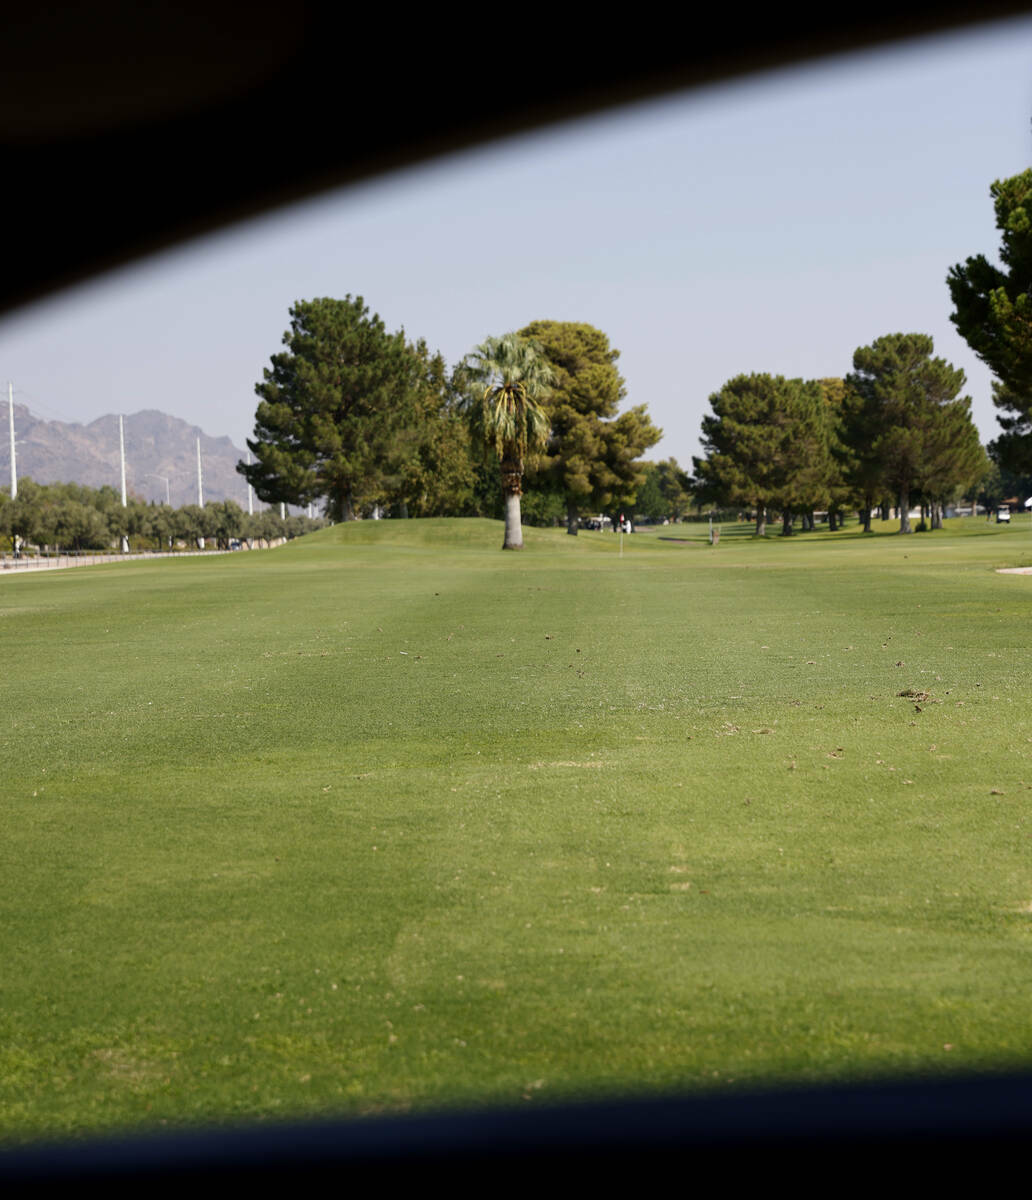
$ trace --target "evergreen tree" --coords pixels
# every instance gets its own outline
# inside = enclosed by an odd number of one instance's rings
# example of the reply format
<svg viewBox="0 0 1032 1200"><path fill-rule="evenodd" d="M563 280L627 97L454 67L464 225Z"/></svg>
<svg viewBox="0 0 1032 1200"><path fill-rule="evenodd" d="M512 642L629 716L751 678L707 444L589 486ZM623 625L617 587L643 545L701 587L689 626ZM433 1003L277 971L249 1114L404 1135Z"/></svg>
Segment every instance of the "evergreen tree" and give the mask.
<svg viewBox="0 0 1032 1200"><path fill-rule="evenodd" d="M1004 471L1016 477L1032 474L1032 406L1027 405L1023 397L998 381L992 383L993 401L999 411L997 418L1003 432L990 444L990 454Z"/></svg>
<svg viewBox="0 0 1032 1200"><path fill-rule="evenodd" d="M667 505L667 514L672 522L679 522L692 505L691 480L687 472L683 470L673 456L656 464L659 486Z"/></svg>
<svg viewBox="0 0 1032 1200"><path fill-rule="evenodd" d="M637 492L632 508L634 516L639 516L651 521L661 521L669 515L668 503L662 489L660 472L657 464L650 462L640 464L643 469L643 481Z"/></svg>
<svg viewBox="0 0 1032 1200"><path fill-rule="evenodd" d="M855 455L844 439L848 408L848 395L844 380L835 376L818 380L822 401L822 453L826 468L824 483L824 501L827 508L829 529L832 533L841 527L844 511L851 507L857 493L850 478Z"/></svg>
<svg viewBox="0 0 1032 1200"><path fill-rule="evenodd" d="M999 461L1012 473L1019 476L1032 471L1032 168L1014 177L994 182L990 190L1001 240L999 268L990 263L983 254L972 257L950 269L947 281L955 309L950 318L970 346L998 377L993 386L993 399L1003 432L994 444Z"/></svg>
<svg viewBox="0 0 1032 1200"><path fill-rule="evenodd" d="M901 533L912 533L909 516L912 490L920 486L937 454L942 454L941 438L967 438L964 423L940 411L959 403L969 414L969 400L956 400L965 380L964 373L940 358L931 358L934 347L931 336L920 334L890 334L877 339L869 346L858 348L853 357L854 371L846 379L847 388L854 394L860 419L856 422L854 450L864 453L872 484L877 481L892 489L898 500ZM863 451L862 438L874 437Z"/></svg>
<svg viewBox="0 0 1032 1200"><path fill-rule="evenodd" d="M839 448L836 453L845 481L847 494L859 503L861 523L865 532L871 532L872 513L885 491L885 475L882 461L875 447L881 428L880 408L873 388L861 393L854 390L844 381L838 430Z"/></svg>
<svg viewBox="0 0 1032 1200"><path fill-rule="evenodd" d="M403 332L388 333L379 315L371 314L361 297L329 298L296 302L290 310L292 327L282 337L287 349L273 356L255 389L261 400L257 408L254 440L247 440L256 462L237 466L263 501L304 505L324 497L327 514L336 519L355 520L358 505L390 488L401 470L405 453L404 433L413 427L421 367L419 355L406 344Z"/></svg>
<svg viewBox="0 0 1032 1200"><path fill-rule="evenodd" d="M441 354L431 355L422 340L413 349L419 364L418 381L413 400L414 422L400 437L401 463L396 480L384 497L397 516L450 516L465 515L471 503L474 483L474 464L468 424L461 410L461 398L449 378Z"/></svg>
<svg viewBox="0 0 1032 1200"><path fill-rule="evenodd" d="M986 469L980 478L969 490L966 498L984 506L987 515L1008 495L1006 474L992 456L992 446L990 446L990 454Z"/></svg>
<svg viewBox="0 0 1032 1200"><path fill-rule="evenodd" d="M816 385L767 374L738 375L709 398L713 412L702 419L703 458L693 458L699 498L718 503L751 505L756 511L756 536L765 536L768 507L773 504L790 505L806 492L798 480L807 470L807 457L812 455L819 436L819 390Z"/></svg>
<svg viewBox="0 0 1032 1200"><path fill-rule="evenodd" d="M829 443L830 435L822 390L816 382L791 381L794 385L789 415L791 420L791 436L786 455L784 484L774 503L782 511L783 535L791 534L794 514L800 514L803 530L814 529L814 508L825 505L828 499L833 468Z"/></svg>
<svg viewBox="0 0 1032 1200"><path fill-rule="evenodd" d="M975 499L986 507L987 513L1009 497L1015 497L1022 501L1032 496L1032 470L1014 470L1009 463L1006 447L1001 449L1002 437L989 445L986 468L979 480L967 490L966 498Z"/></svg>
<svg viewBox="0 0 1032 1200"><path fill-rule="evenodd" d="M989 461L970 413L970 401L966 397L931 410L926 431L925 458L919 481L920 491L930 511L930 526L933 530L942 528L943 510L946 502L973 485L984 476Z"/></svg>
<svg viewBox="0 0 1032 1200"><path fill-rule="evenodd" d="M594 465L595 489L592 495L593 504L599 511L612 513L620 508L629 508L644 476L640 455L662 437L662 431L653 424L643 403L628 409L604 427L604 456Z"/></svg>
<svg viewBox="0 0 1032 1200"><path fill-rule="evenodd" d="M652 423L643 404L617 417L620 402L626 395L625 383L616 366L619 351L611 347L607 335L590 324L539 320L522 329L519 335L538 343L552 370L553 378L543 405L550 423L550 436L545 454L540 458L534 472L534 488L561 494L566 506L567 533L577 534L579 516L586 507L602 511L615 502L632 498L643 483L642 465L635 460L663 435Z"/></svg>
<svg viewBox="0 0 1032 1200"><path fill-rule="evenodd" d="M997 227L1001 234L1000 267L992 265L984 255L977 255L949 269L947 282L955 310L950 318L975 353L985 362L1006 389L994 398L1026 416L1032 411L1032 168L1014 177L994 182L990 190L994 203Z"/></svg>

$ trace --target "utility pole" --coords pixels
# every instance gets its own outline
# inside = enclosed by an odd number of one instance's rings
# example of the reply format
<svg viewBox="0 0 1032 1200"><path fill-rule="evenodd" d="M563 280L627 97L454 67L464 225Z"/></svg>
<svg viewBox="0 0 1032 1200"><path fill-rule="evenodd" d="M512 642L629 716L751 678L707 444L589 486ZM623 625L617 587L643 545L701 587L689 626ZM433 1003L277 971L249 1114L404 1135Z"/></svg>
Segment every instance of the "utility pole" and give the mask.
<svg viewBox="0 0 1032 1200"><path fill-rule="evenodd" d="M198 505L202 510L204 505L203 496L202 471L201 459L200 440L198 436L196 440L197 456L197 475ZM198 537L199 548L203 550L205 547L205 540L203 536Z"/></svg>
<svg viewBox="0 0 1032 1200"><path fill-rule="evenodd" d="M17 479L16 460L13 393L13 384L8 380L9 412L10 449L10 461L11 479L10 496L13 501L17 496Z"/></svg>
<svg viewBox="0 0 1032 1200"><path fill-rule="evenodd" d="M10 459L11 479L10 496L12 500L17 498L17 479L13 398L13 384L8 380L9 416L10 446ZM12 537L12 547L16 558L20 556L20 539L17 535Z"/></svg>
<svg viewBox="0 0 1032 1200"><path fill-rule="evenodd" d="M123 508L127 508L126 468L125 463L124 420L123 414L119 414L120 461L121 495L121 500Z"/></svg>
<svg viewBox="0 0 1032 1200"><path fill-rule="evenodd" d="M127 509L126 467L125 462L124 421L123 414L119 414L120 461L121 473L121 500L123 509ZM123 532L121 536L121 550L123 554L128 553L129 545L127 534Z"/></svg>
<svg viewBox="0 0 1032 1200"><path fill-rule="evenodd" d="M280 506L280 514L281 520L285 520L286 515L285 510L285 503L281 501Z"/></svg>

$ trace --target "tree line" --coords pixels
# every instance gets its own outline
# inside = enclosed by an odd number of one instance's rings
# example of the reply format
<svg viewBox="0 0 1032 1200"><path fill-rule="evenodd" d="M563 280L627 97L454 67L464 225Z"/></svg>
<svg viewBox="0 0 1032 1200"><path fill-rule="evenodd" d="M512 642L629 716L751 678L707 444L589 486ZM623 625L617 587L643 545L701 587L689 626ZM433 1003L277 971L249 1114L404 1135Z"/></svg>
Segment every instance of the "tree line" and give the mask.
<svg viewBox="0 0 1032 1200"><path fill-rule="evenodd" d="M607 335L586 323L539 320L504 336L487 338L449 371L441 355L388 329L360 297L298 301L290 308L290 327L255 388L259 398L250 448L255 462L236 467L266 504L319 505L331 520L351 520L361 515L505 517L505 548L521 545L520 523L564 523L575 534L582 515L625 511L653 519L681 519L693 505L742 505L756 512L756 533L765 534L768 515L777 512L787 533L797 519L812 529L815 511L826 511L832 530L853 510L869 530L873 510L899 507L901 532L910 532L910 508L918 502L932 529L941 525L944 504L958 495L978 496L987 505L1015 491L1032 492L1032 174L1031 170L991 186L1002 243L999 268L979 254L952 268L947 278L956 328L994 372L993 394L1003 433L984 451L972 420L963 371L934 355L933 339L923 334L888 334L854 352L851 373L810 381L765 374L738 375L712 396L692 479L673 458L653 464L641 456L662 437L643 404L619 412L628 392ZM232 501L174 509L133 500L124 510L114 489L24 482L15 501L0 490L0 537L76 549L102 548L123 535L160 545L203 539L265 541L307 528L305 518L280 519L269 511L249 517Z"/></svg>
<svg viewBox="0 0 1032 1200"><path fill-rule="evenodd" d="M911 532L909 508L919 502L933 529L941 526L944 502L961 494L990 506L1011 495L1032 495L1032 173L1031 169L991 185L996 221L1001 240L998 266L979 253L952 267L947 276L954 326L995 375L991 391L1002 433L983 450L972 420L963 371L934 356L932 338L921 334L889 334L854 352L852 372L839 379L793 380L767 375L737 376L711 398L712 413L702 420L704 456L695 459L694 495L704 501L749 505L756 513L757 533L763 533L768 510L780 511L786 532L797 514L807 526L816 507L826 509L832 529L844 510L855 508L868 531L874 506L898 506L901 533Z"/></svg>
<svg viewBox="0 0 1032 1200"><path fill-rule="evenodd" d="M361 297L297 301L290 309L291 326L255 389L259 399L250 447L254 461L237 467L265 502L320 503L331 520L350 520L376 509L400 516L489 516L506 518L505 548L519 548L522 520L550 523L561 516L574 534L584 513L609 511L632 503L646 476L640 456L661 437L643 404L619 412L627 387L616 365L620 355L603 332L585 323L538 320L515 332L486 339L451 369L421 341L409 342L402 330L391 333Z"/></svg>
<svg viewBox="0 0 1032 1200"><path fill-rule="evenodd" d="M1004 432L985 452L974 424L963 371L934 354L933 340L923 333L890 333L855 351L851 370L840 377L806 380L763 374L738 375L711 397L692 478L672 459L652 464L641 457L661 436L643 404L619 412L628 392L607 335L588 324L542 320L478 345L451 369L421 341L409 342L402 329L391 333L360 297L298 301L290 309L291 326L255 389L259 398L250 449L255 461L237 466L266 503L320 504L330 519L349 520L371 511L401 516L504 516L506 548L519 548L521 523L565 523L574 534L583 515L627 511L651 519L680 519L693 506L744 506L756 514L756 533L765 534L769 515L777 513L787 534L797 521L812 529L817 511L825 512L832 531L853 511L869 531L874 510L898 508L901 533L911 532L910 508L921 505L923 527L940 528L946 504L961 495L991 503L1032 479L1032 171L993 186L1004 266L996 269L981 255L951 269L948 280L957 328L998 376L993 391Z"/></svg>
<svg viewBox="0 0 1032 1200"><path fill-rule="evenodd" d="M16 497L12 501L9 489L0 489L0 541L13 548L22 544L67 551L106 550L127 536L134 549L166 550L180 544L193 546L211 543L226 550L232 541L266 545L278 539L294 537L326 523L295 514L282 519L276 511L247 514L232 500L210 501L202 507L195 504L174 508L130 496L123 508L120 493L108 485L97 489L74 483L38 484L30 478L19 479Z"/></svg>
<svg viewBox="0 0 1032 1200"><path fill-rule="evenodd" d="M945 502L977 485L989 466L970 412L970 397L960 395L965 373L933 355L933 339L924 334L889 334L854 352L852 372L843 377L808 381L761 374L739 375L709 399L713 410L702 421L703 456L695 459L695 496L707 502L746 505L756 513L756 534L764 535L769 511L780 513L784 533L789 533L798 515L804 528L813 528L814 510L827 511L830 529L837 529L846 511L858 511L866 531L876 506L899 508L901 533L911 533L910 508L917 502L927 511L930 528L940 528Z"/></svg>

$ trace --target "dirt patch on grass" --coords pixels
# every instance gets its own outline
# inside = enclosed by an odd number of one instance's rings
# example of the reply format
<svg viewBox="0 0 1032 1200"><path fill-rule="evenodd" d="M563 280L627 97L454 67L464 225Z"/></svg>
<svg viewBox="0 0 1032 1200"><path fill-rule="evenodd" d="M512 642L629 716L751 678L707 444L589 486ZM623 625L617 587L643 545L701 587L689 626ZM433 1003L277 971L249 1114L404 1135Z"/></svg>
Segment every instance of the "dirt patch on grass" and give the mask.
<svg viewBox="0 0 1032 1200"><path fill-rule="evenodd" d="M163 1077L163 1071L159 1064L133 1055L128 1049L115 1047L96 1050L90 1056L105 1072L109 1079L126 1085L132 1089L150 1086Z"/></svg>
<svg viewBox="0 0 1032 1200"><path fill-rule="evenodd" d="M564 761L542 762L528 764L528 768L534 770L544 768L553 768L560 767L564 768L599 769L607 765L600 761L589 761L581 762L562 760Z"/></svg>

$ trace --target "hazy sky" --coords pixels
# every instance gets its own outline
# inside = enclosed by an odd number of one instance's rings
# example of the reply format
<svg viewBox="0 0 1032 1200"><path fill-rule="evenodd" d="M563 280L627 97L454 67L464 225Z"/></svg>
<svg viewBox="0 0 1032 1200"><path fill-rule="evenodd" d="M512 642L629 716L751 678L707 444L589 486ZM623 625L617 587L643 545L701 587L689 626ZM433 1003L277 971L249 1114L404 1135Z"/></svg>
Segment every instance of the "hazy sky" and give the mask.
<svg viewBox="0 0 1032 1200"><path fill-rule="evenodd" d="M75 289L0 323L0 380L13 379L16 398L42 417L87 421L109 412L159 408L243 445L253 426L255 385L289 322L288 308L295 299L358 294L393 327L426 340L453 364L478 342L540 318L591 322L620 350L629 403L646 403L665 436L649 457L675 456L689 466L709 396L736 373L757 372L809 377L845 374L855 348L891 331L930 333L938 354L965 368L983 440L996 436L988 373L953 330L945 276L950 265L980 251L995 258L998 241L988 189L993 180L1021 172L1032 160L1032 18L677 95L452 157L263 218ZM271 146L265 170L276 170L276 148Z"/></svg>

